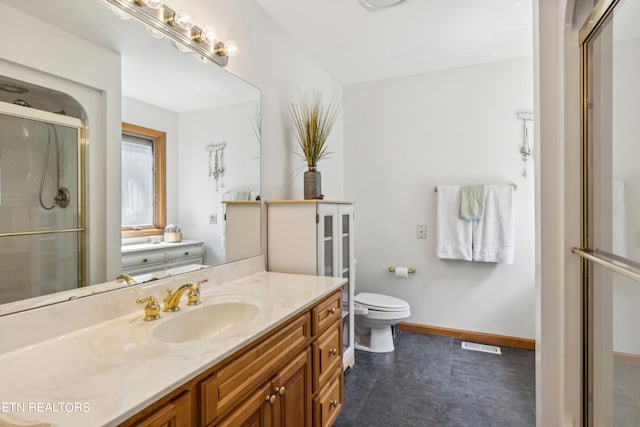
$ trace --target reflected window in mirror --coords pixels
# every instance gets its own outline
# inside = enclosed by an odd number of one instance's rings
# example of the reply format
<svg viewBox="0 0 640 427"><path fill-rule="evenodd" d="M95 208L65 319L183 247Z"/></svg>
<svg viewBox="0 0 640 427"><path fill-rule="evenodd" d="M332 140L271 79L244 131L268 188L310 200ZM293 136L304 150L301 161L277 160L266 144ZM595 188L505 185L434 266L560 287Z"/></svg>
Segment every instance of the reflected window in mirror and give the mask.
<svg viewBox="0 0 640 427"><path fill-rule="evenodd" d="M166 174L165 170L166 136L165 132L126 123L122 124L122 238L162 235L166 223Z"/></svg>

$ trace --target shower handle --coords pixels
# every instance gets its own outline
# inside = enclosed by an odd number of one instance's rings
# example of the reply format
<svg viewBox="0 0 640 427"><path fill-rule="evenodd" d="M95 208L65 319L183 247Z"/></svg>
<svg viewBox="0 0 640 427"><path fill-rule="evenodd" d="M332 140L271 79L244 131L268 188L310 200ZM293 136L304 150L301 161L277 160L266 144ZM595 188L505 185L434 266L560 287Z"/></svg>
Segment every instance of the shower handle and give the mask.
<svg viewBox="0 0 640 427"><path fill-rule="evenodd" d="M70 198L70 193L68 189L64 187L62 187L58 189L57 194L54 198L53 202L55 207L56 206L61 208L65 208L69 206L71 197Z"/></svg>

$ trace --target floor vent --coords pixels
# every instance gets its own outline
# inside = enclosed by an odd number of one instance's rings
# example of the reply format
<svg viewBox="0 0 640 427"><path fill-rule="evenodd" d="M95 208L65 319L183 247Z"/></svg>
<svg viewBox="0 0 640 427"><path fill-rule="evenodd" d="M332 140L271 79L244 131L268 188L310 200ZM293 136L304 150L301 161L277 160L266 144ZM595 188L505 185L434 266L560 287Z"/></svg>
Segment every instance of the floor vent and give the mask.
<svg viewBox="0 0 640 427"><path fill-rule="evenodd" d="M473 343L467 342L462 342L462 349L477 351L501 355L501 351L500 347L482 344Z"/></svg>

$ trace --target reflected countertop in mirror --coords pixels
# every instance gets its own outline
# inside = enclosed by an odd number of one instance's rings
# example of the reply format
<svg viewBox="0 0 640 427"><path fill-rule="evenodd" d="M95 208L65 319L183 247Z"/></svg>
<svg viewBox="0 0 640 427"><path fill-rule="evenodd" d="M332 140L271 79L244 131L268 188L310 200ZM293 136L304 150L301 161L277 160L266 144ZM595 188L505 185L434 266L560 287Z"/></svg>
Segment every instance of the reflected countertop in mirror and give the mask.
<svg viewBox="0 0 640 427"><path fill-rule="evenodd" d="M104 60L118 60L122 75L113 77L113 87L121 87L122 92L116 94L97 91L98 96L117 97L120 116L106 110L105 123L87 119L88 153L97 148L90 145L102 140L109 144L118 144L118 136L105 134L105 130L126 122L167 132L166 180L167 224L181 224L184 239L203 242L204 252L202 265L213 266L259 254L259 222L251 247L239 252L236 245L228 257L224 201L249 192L255 199L260 190L260 93L258 89L220 67L177 48L176 43L166 38L155 39L140 21L121 19L105 0L59 0L52 2L37 0L0 0L0 8L5 22L13 21L37 30L38 35L52 33L51 39L58 39L64 31L66 44L55 48L65 52L76 52L72 63L60 64L64 59L51 55L46 61L51 67L34 70L28 55L44 55L37 49L29 49L38 42L25 35L22 66L14 51L8 57L0 52L0 78L33 83L26 77L39 72L42 76L34 85L57 78L71 80L60 70L73 69L76 74L85 67L87 58L105 51ZM78 274L85 274L88 287L51 294L0 305L0 315L90 295L123 286L114 280L121 271L121 258L131 247L107 248L106 257L116 261L105 269L106 260L94 255L105 252L104 242L95 241L89 222L87 239L78 246L86 252L77 256L85 261ZM50 269L66 254L64 250L55 250L57 258L44 259L31 248L23 267L38 282L44 282L59 274ZM93 202L107 199L106 195L98 194L106 188L118 186L121 179L115 173L106 173L106 183L87 185L87 213L89 217L104 206ZM225 143L223 179L212 176L211 167L215 161L207 147ZM57 108L29 93L23 93L18 96L34 108L57 112ZM101 111L92 111L93 105L82 105L84 118L101 117ZM106 217L107 229L119 230L119 217ZM71 89L64 92L69 98L83 99L74 92L74 81L69 81L64 84ZM33 215L39 215L38 200L25 200ZM11 104L18 95L2 91L0 100ZM92 176L92 168L105 167L87 161L85 176ZM15 251L15 245L4 245L0 236L0 251ZM3 275L0 265L1 280L16 280L14 275ZM78 82L79 91L87 91L86 83ZM82 55L91 45L95 47L90 55ZM4 76L4 69L12 70L13 74ZM33 185L39 184L35 171ZM33 292L26 292L24 298L33 296ZM21 67L30 72L21 73Z"/></svg>

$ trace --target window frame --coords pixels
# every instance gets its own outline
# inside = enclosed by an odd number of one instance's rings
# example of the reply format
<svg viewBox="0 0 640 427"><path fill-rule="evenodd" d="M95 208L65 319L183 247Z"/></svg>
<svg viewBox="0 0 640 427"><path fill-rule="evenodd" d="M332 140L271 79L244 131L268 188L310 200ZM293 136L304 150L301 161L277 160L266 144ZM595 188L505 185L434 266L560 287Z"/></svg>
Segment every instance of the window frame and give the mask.
<svg viewBox="0 0 640 427"><path fill-rule="evenodd" d="M166 224L166 132L148 128L124 122L122 122L122 134L126 134L152 140L154 145L155 179L155 224L150 226L136 227L121 227L122 238L130 238L163 235ZM122 137L121 139L121 153L122 151Z"/></svg>

